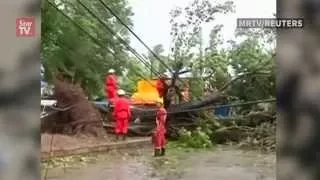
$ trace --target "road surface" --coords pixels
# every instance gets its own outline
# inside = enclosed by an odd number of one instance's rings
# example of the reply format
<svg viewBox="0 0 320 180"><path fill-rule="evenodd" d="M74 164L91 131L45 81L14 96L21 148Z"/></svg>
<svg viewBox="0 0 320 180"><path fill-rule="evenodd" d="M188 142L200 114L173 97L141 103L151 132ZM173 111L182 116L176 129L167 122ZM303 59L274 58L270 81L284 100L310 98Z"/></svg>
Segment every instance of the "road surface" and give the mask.
<svg viewBox="0 0 320 180"><path fill-rule="evenodd" d="M47 170L47 180L87 180L89 179L100 180L174 180L178 179L185 180L235 180L275 180L275 167L276 159L275 154L262 154L252 151L244 151L230 147L221 147L211 151L194 151L186 152L185 150L169 149L166 157L156 158L152 157L152 149L146 149L124 153L111 152L107 155L103 154L99 154L89 155L85 157L81 156L51 162L50 166L57 166ZM45 172L43 172L43 180Z"/></svg>

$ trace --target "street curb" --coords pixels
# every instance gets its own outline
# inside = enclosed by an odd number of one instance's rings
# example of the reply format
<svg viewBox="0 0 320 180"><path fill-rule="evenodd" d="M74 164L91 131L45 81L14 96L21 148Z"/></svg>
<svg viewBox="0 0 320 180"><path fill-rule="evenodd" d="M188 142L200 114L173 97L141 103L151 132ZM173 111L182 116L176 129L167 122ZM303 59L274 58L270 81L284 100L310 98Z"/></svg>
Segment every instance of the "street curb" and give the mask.
<svg viewBox="0 0 320 180"><path fill-rule="evenodd" d="M84 154L102 152L107 152L111 150L129 149L132 148L150 146L151 142L150 138L145 138L141 139L129 140L122 142L115 142L103 144L95 145L96 146L78 148L65 150L60 150L51 152L41 152L41 161L44 161L49 160L55 158L76 155Z"/></svg>

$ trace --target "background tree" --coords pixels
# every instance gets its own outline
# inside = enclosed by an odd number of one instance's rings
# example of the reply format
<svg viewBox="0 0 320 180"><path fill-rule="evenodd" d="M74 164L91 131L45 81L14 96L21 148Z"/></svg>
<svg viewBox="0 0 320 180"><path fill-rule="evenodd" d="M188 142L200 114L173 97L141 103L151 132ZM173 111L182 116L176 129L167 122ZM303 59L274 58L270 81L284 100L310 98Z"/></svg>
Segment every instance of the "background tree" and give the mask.
<svg viewBox="0 0 320 180"><path fill-rule="evenodd" d="M210 33L209 40L209 44L207 48L205 50L205 58L203 66L203 70L205 75L202 79L206 82L209 89L220 89L225 83L231 79L231 75L229 71L228 67L230 67L230 63L228 57L228 51L220 47L223 43L221 32L223 25L218 25L214 26Z"/></svg>
<svg viewBox="0 0 320 180"><path fill-rule="evenodd" d="M137 82L146 78L150 73L147 68L146 68L137 60L133 57L129 57L132 59L128 62L128 68L123 74L120 78L120 82L121 86L128 94L132 94L137 91Z"/></svg>
<svg viewBox="0 0 320 180"><path fill-rule="evenodd" d="M218 24L213 27L210 34L208 46L204 48L204 42L202 32L202 28L203 24L214 21L217 14L233 13L234 7L233 2L229 1L222 4L213 4L205 0L201 1L196 0L187 7L174 9L171 13L172 37L173 46L171 50L171 56L175 60L171 61L171 66L183 62L183 68L192 67L192 72L194 77L191 82L191 88L193 97L199 97L203 96L204 87L212 90L222 88L228 81L237 76L243 76L238 80L233 82L232 86L225 91L230 96L234 96L244 101L274 97L275 89L274 60L275 42L275 32L269 29L257 30L237 29L235 32L235 37L237 41L230 41L227 48L223 48L224 42L222 38L221 32L223 25ZM262 77L261 72L264 72Z"/></svg>
<svg viewBox="0 0 320 180"><path fill-rule="evenodd" d="M74 83L79 82L90 97L97 96L101 96L104 94L103 89L104 77L109 68L114 68L119 76L127 69L130 59L128 53L124 50L123 46L111 33L107 31L105 27L94 18L81 6L77 0L63 1L49 1L72 19L80 28L76 26L46 1L42 1L42 50L41 54L45 71L45 79L50 82L59 74L63 74L65 78L69 79ZM115 18L97 1L83 1L82 3L91 10L104 22L129 43L129 35L127 30L115 20ZM128 26L132 26L131 17L133 14L127 2L123 0L107 0L106 3L119 15L122 20L126 22ZM80 29L83 29L90 34L85 33Z"/></svg>
<svg viewBox="0 0 320 180"><path fill-rule="evenodd" d="M274 64L275 52L275 32L268 30L242 30L240 29L236 31L236 37L244 39L238 43L233 43L231 48L229 51L229 60L232 67L236 76L245 74L249 74L249 75L234 82L232 86L229 90L230 95L235 96L244 101L259 99L263 99L273 97L275 97L275 68Z"/></svg>
<svg viewBox="0 0 320 180"><path fill-rule="evenodd" d="M165 67L150 53L149 52L147 56L150 62L151 69L150 70L150 77L152 78L156 76L157 76L154 71L161 73L163 73L167 71L166 67ZM168 58L163 55L164 51L164 49L162 44L157 44L159 45L155 45L152 50L158 57L166 63Z"/></svg>
<svg viewBox="0 0 320 180"><path fill-rule="evenodd" d="M171 11L171 28L172 42L173 46L171 49L171 56L173 60L171 63L172 66L179 64L184 65L179 69L187 68L191 68L194 77L191 81L191 88L193 97L197 98L203 95L203 89L198 87L204 87L206 82L202 79L205 74L205 68L208 59L204 57L202 35L201 31L203 24L210 23L215 20L215 16L218 14L225 14L233 11L234 5L232 1L228 1L224 3L219 3L213 4L209 1L205 0L199 1L200 0L195 0L188 6L184 8L177 8Z"/></svg>

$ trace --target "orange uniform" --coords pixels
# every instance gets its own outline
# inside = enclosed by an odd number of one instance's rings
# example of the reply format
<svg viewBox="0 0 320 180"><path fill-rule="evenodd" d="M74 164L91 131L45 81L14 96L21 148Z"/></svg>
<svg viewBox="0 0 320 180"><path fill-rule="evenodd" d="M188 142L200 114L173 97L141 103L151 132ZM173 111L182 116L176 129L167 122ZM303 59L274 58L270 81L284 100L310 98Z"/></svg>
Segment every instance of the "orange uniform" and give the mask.
<svg viewBox="0 0 320 180"><path fill-rule="evenodd" d="M154 133L153 143L154 145L154 149L163 149L165 147L166 141L165 137L166 131L166 126L167 112L165 108L161 107L157 113L156 118L156 129Z"/></svg>
<svg viewBox="0 0 320 180"><path fill-rule="evenodd" d="M115 133L118 135L125 135L127 134L129 121L131 119L131 115L130 104L128 100L122 97L120 97L115 100L114 107L113 116L116 122L115 129Z"/></svg>
<svg viewBox="0 0 320 180"><path fill-rule="evenodd" d="M112 99L116 97L117 97L117 88L118 90L117 77L115 75L111 74L107 76L105 80L105 91L108 99Z"/></svg>
<svg viewBox="0 0 320 180"><path fill-rule="evenodd" d="M161 79L157 80L156 84L156 88L158 92L160 98L161 98L165 95L165 91L166 87L164 86L166 86L165 81L165 79Z"/></svg>

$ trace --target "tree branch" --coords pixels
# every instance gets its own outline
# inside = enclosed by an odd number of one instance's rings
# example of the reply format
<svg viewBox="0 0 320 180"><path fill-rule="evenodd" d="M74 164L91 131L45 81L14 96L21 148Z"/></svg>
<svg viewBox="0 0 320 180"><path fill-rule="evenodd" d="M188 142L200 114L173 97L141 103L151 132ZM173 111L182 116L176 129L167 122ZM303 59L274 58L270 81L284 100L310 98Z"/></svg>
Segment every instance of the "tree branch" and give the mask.
<svg viewBox="0 0 320 180"><path fill-rule="evenodd" d="M236 81L240 79L245 77L245 76L258 74L263 75L270 74L270 72L261 72L253 71L255 72L250 72L239 75L233 79L223 85L218 91L221 91L219 92L223 91L229 86Z"/></svg>

